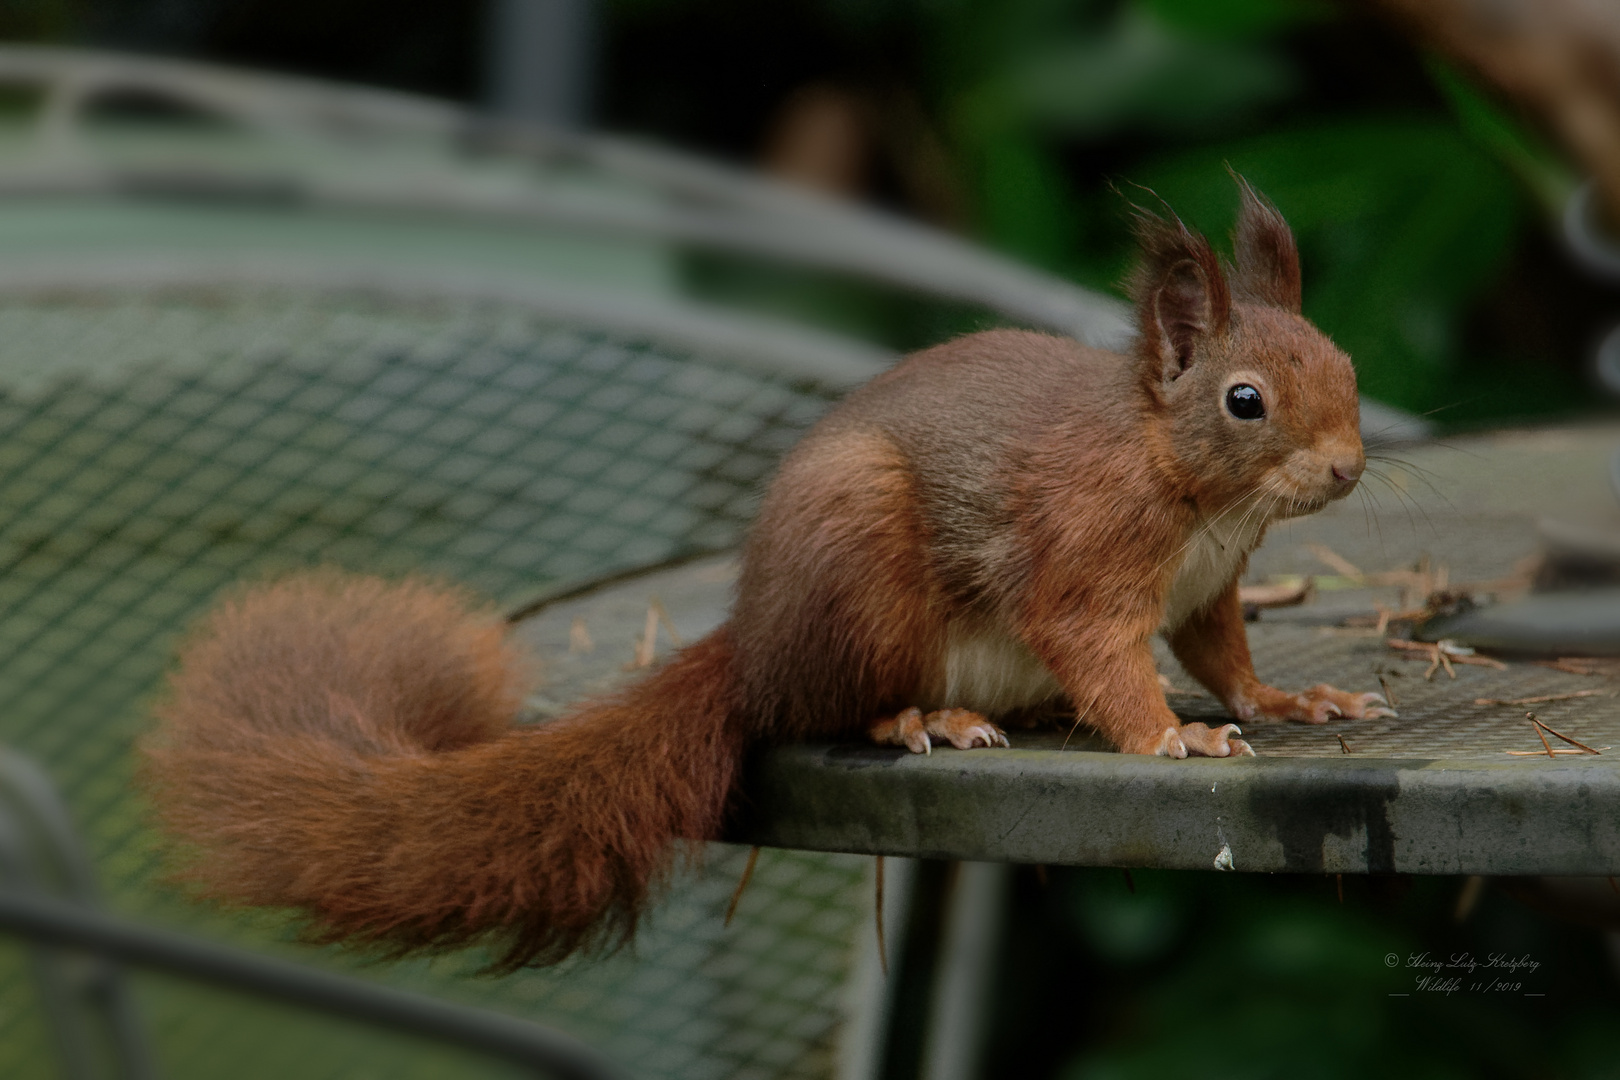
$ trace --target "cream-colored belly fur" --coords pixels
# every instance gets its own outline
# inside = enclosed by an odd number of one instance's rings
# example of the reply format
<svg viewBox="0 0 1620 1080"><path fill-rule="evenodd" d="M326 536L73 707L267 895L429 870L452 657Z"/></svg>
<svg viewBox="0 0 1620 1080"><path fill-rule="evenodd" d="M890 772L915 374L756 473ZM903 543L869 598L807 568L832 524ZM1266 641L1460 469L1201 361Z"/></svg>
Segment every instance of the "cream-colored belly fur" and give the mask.
<svg viewBox="0 0 1620 1080"><path fill-rule="evenodd" d="M946 652L933 680L922 689L917 705L923 709L966 708L992 716L1049 702L1062 691L1049 669L1021 642L992 620L957 623L948 634ZM1257 545L1265 524L1243 520L1240 509L1231 523L1219 521L1201 530L1186 548L1167 595L1160 631L1170 631L1215 599L1233 579L1243 558Z"/></svg>
<svg viewBox="0 0 1620 1080"><path fill-rule="evenodd" d="M918 705L924 709L965 708L993 716L1049 701L1062 691L1049 669L1023 644L997 625L958 623L948 635L946 654L931 685L924 686Z"/></svg>
<svg viewBox="0 0 1620 1080"><path fill-rule="evenodd" d="M1201 526L1186 547L1167 595L1160 631L1171 632L1215 599L1235 577L1243 560L1259 543L1266 523L1244 512L1244 508L1237 508L1221 518Z"/></svg>

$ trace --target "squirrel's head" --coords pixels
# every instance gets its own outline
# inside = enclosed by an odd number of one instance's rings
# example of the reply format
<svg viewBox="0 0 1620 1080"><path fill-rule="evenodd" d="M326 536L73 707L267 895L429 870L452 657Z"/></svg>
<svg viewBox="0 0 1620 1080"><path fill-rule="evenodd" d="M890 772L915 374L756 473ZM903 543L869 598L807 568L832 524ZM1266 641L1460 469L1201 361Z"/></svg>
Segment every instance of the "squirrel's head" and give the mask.
<svg viewBox="0 0 1620 1080"><path fill-rule="evenodd" d="M1217 510L1237 502L1258 502L1260 517L1268 520L1312 512L1353 490L1364 469L1356 380L1350 358L1300 314L1301 292L1298 256L1291 230L1276 209L1239 176L1242 205L1234 237L1234 262L1224 266L1207 241L1178 221L1138 210L1136 228L1143 255L1130 284L1141 330L1134 352L1148 401L1169 451L1203 509Z"/></svg>

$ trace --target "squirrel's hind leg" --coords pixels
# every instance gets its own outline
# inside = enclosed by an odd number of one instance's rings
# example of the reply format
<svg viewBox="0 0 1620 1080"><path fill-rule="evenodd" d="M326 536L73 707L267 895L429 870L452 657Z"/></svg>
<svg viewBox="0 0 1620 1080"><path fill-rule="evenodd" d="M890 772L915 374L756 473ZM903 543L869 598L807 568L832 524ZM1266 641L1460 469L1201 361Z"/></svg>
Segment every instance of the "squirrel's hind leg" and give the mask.
<svg viewBox="0 0 1620 1080"><path fill-rule="evenodd" d="M938 710L925 714L918 707L910 707L894 716L874 722L868 729L869 736L876 744L905 746L914 753L931 753L932 739L943 739L958 749L967 750L981 745L989 748L1010 746L1002 729L977 712L958 708Z"/></svg>

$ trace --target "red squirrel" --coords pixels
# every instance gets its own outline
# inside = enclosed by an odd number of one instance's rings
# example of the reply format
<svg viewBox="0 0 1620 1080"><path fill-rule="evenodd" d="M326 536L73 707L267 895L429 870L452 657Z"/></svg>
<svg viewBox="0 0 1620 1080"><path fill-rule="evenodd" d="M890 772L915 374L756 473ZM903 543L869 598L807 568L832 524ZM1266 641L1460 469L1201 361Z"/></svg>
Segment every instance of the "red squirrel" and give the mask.
<svg viewBox="0 0 1620 1080"><path fill-rule="evenodd" d="M629 688L544 725L514 725L528 685L524 662L498 617L443 586L315 573L252 589L220 607L185 644L146 750L148 777L164 824L192 846L206 890L227 901L304 909L319 940L355 940L395 954L487 943L501 950L498 967L555 962L577 950L626 940L680 839L720 835L745 752L759 742L869 738L926 752L937 738L961 748L1007 746L998 717L1059 700L1124 752L1173 756L1253 754L1236 724L1181 723L1165 702L1150 645L1155 632L1235 719L1389 716L1378 696L1319 686L1296 695L1264 685L1252 670L1237 589L1249 555L1273 521L1314 511L1350 492L1364 469L1352 362L1300 314L1300 273L1293 236L1278 212L1243 182L1232 266L1178 220L1138 211L1141 258L1130 285L1141 331L1127 354L1102 351L1063 338L1006 329L972 334L911 356L834 407L783 460L746 542L731 620Z"/></svg>

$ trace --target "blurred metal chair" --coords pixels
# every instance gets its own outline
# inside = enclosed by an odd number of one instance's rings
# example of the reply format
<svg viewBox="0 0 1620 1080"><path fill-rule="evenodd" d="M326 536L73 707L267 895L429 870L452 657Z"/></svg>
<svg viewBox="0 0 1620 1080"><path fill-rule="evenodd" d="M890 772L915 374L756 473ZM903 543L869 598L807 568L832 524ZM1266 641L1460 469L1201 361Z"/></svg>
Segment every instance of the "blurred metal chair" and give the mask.
<svg viewBox="0 0 1620 1080"><path fill-rule="evenodd" d="M443 101L194 64L77 50L0 46L0 84L30 88L40 95L32 140L17 152L27 167L0 170L0 193L76 192L280 201L302 206L478 216L511 222L699 245L849 273L866 279L988 307L1010 317L1101 344L1128 330L1121 305L935 230L758 179L707 161L621 139L505 125ZM146 110L210 118L239 128L281 150L265 159L197 141L188 154L155 161L93 145L85 122L99 102L138 101ZM539 167L516 179L467 166L502 158ZM398 156L414 147L417 155L404 169Z"/></svg>
<svg viewBox="0 0 1620 1080"><path fill-rule="evenodd" d="M110 918L99 913L92 867L74 832L69 815L47 777L26 758L0 748L0 929L26 936L33 978L66 1080L148 1080L158 1075L143 1027L116 958L217 985L457 1045L537 1071L539 1076L583 1080L611 1080L620 1073L583 1046L537 1025L323 973Z"/></svg>
<svg viewBox="0 0 1620 1080"><path fill-rule="evenodd" d="M36 940L28 945L29 965L64 1076L72 1080L88 1080L109 1075L128 1080L148 1080L155 1075L146 1038L120 969L103 955L78 953ZM8 894L39 902L53 897L74 905L93 907L97 902L93 871L64 807L47 777L26 758L0 747L0 877Z"/></svg>

